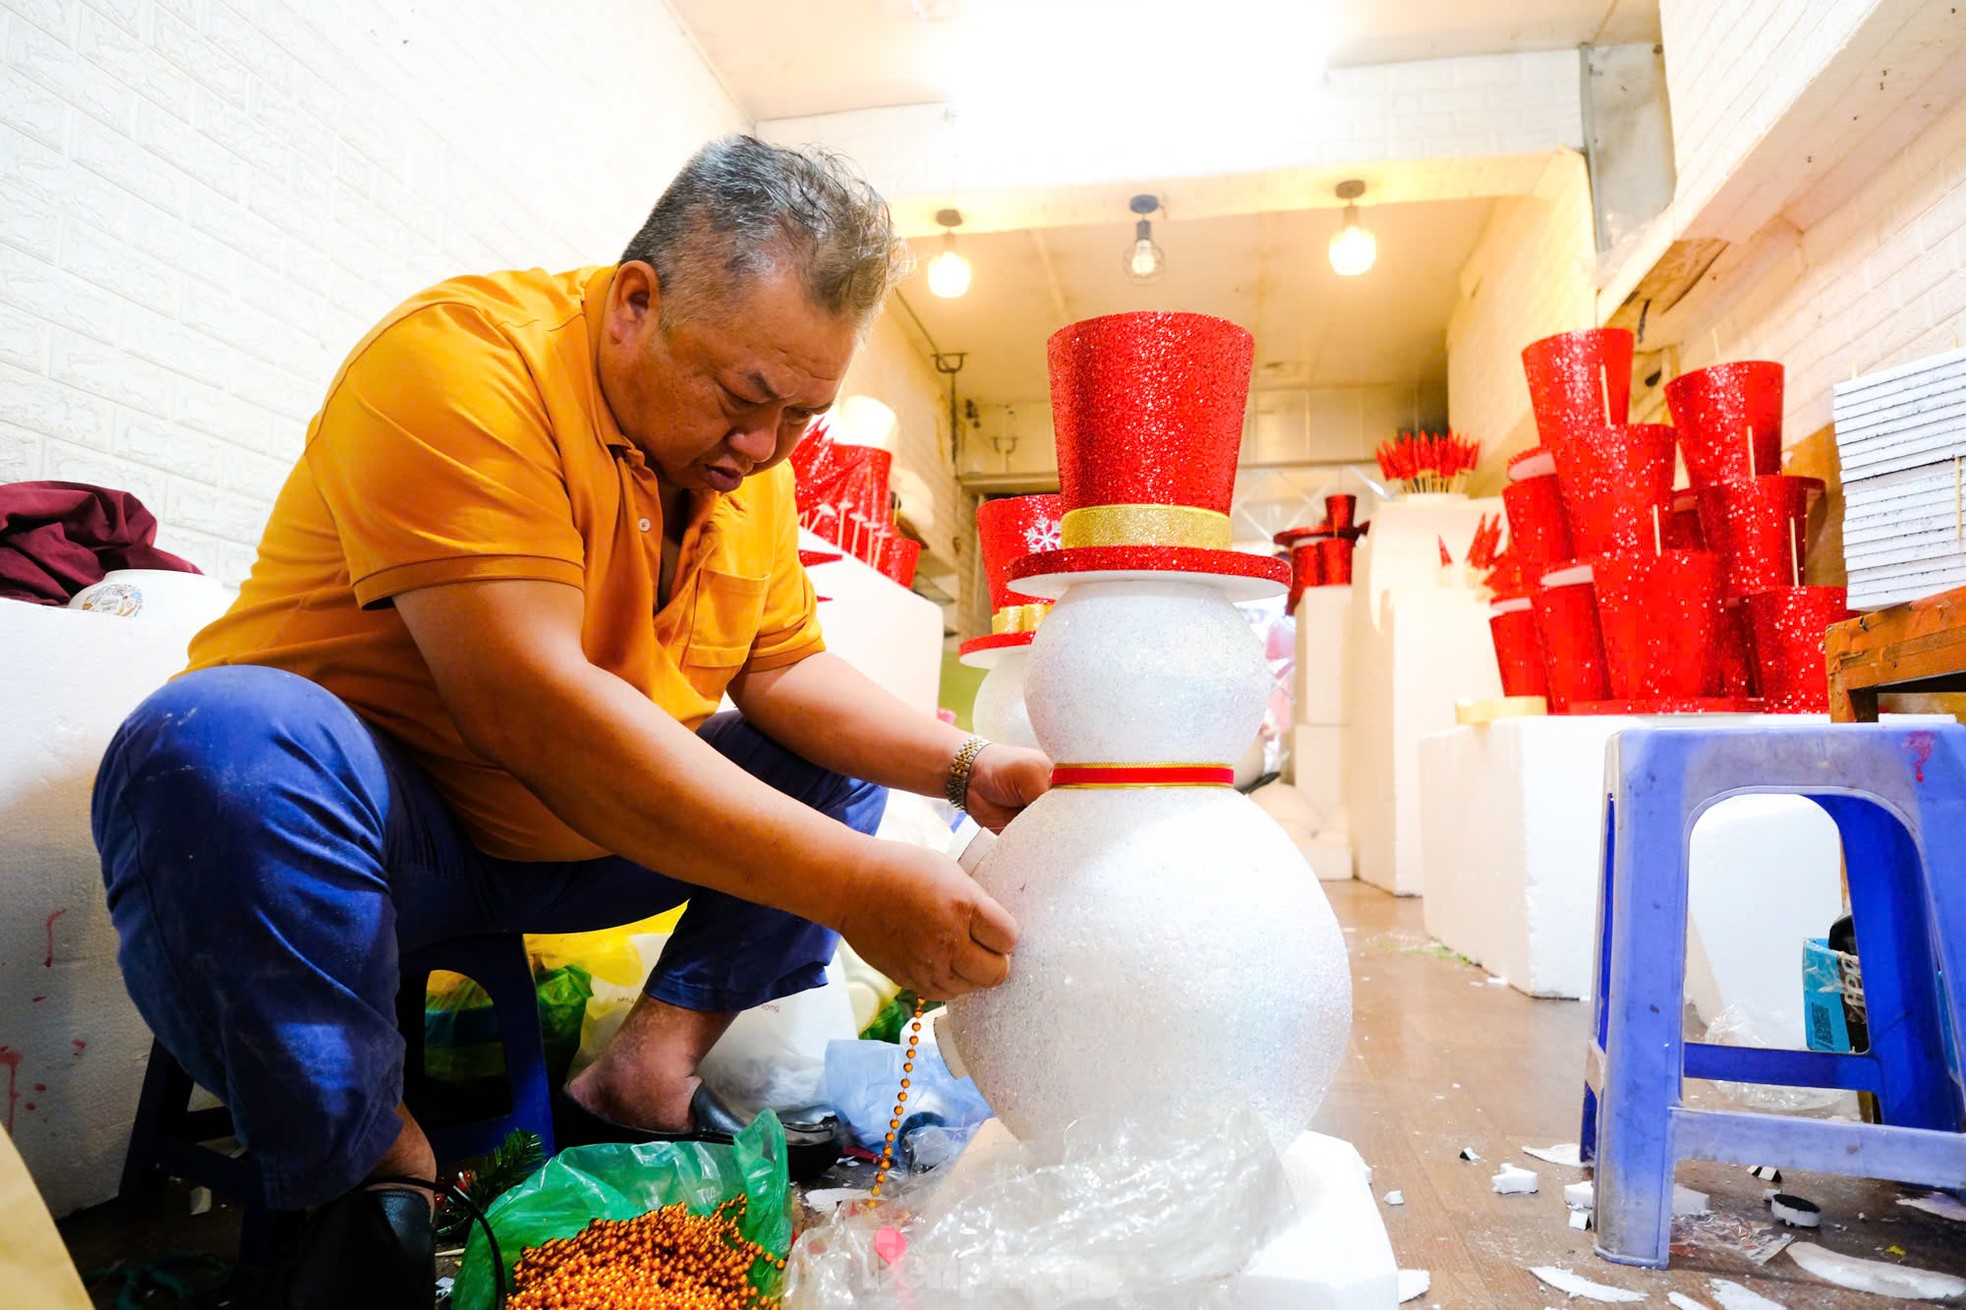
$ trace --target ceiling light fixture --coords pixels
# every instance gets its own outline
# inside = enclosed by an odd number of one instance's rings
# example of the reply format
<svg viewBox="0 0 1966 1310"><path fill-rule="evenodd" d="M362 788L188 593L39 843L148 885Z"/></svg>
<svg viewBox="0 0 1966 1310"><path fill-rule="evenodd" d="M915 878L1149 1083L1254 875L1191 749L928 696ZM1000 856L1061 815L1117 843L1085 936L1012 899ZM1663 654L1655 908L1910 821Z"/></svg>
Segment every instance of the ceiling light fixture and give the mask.
<svg viewBox="0 0 1966 1310"><path fill-rule="evenodd" d="M1356 200L1364 194L1365 183L1354 179L1341 182L1336 189L1337 196L1346 202L1343 213L1343 227L1330 241L1328 255L1334 272L1343 277L1358 276L1370 270L1376 261L1376 240L1371 232L1361 225Z"/></svg>
<svg viewBox="0 0 1966 1310"><path fill-rule="evenodd" d="M1129 203L1130 211L1138 216L1135 229L1136 237L1124 253L1124 266L1130 282L1143 285L1158 282L1165 270L1165 254L1152 239L1150 221L1146 216L1160 209L1158 198L1148 194L1140 194L1132 197Z"/></svg>
<svg viewBox="0 0 1966 1310"><path fill-rule="evenodd" d="M960 211L951 207L937 211L936 221L944 230L942 250L930 260L927 269L927 278L930 291L939 298L959 298L968 291L971 280L970 262L955 250L955 230L963 221Z"/></svg>

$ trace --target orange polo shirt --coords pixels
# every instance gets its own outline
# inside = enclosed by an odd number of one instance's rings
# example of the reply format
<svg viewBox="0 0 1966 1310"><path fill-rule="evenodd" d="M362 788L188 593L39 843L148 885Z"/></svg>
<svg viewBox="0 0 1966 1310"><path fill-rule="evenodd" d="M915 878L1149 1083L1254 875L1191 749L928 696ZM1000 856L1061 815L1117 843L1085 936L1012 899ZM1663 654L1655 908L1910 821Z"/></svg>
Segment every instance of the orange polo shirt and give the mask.
<svg viewBox="0 0 1966 1310"><path fill-rule="evenodd" d="M273 510L252 573L229 612L193 639L190 670L235 663L283 668L317 682L402 742L431 775L481 850L521 861L577 859L606 854L558 820L519 780L466 748L391 598L419 587L477 579L542 579L579 587L584 594L583 645L587 655L692 729L709 716L738 672L787 665L824 649L812 589L799 562L792 473L787 463L755 475L730 495L695 495L669 602L657 608L663 526L657 475L619 430L600 390L595 359L612 267L556 274L536 270L460 278L431 288L398 307L359 344L339 371Z"/></svg>

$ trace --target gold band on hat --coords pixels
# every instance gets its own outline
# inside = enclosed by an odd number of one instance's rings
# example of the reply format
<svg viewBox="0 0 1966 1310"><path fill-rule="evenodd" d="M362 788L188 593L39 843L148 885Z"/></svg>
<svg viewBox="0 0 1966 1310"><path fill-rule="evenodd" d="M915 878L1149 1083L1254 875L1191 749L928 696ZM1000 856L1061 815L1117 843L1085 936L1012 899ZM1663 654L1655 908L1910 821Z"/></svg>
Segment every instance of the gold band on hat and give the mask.
<svg viewBox="0 0 1966 1310"><path fill-rule="evenodd" d="M992 615L992 635L1001 635L1034 631L1050 606L1047 601L1002 607Z"/></svg>
<svg viewBox="0 0 1966 1310"><path fill-rule="evenodd" d="M1080 507L1064 514L1061 525L1061 548L1132 546L1163 546L1218 550L1231 549L1234 531L1228 514L1193 506L1157 504L1121 504Z"/></svg>

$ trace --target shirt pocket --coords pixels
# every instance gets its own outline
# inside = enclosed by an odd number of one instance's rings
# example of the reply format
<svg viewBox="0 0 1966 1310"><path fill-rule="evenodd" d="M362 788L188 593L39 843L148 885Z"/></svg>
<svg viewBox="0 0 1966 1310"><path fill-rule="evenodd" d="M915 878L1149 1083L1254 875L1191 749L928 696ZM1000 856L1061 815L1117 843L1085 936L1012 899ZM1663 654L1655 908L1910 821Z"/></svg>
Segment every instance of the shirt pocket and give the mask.
<svg viewBox="0 0 1966 1310"><path fill-rule="evenodd" d="M733 669L745 663L760 626L770 578L750 577L703 569L698 574L691 618L691 628L683 659L684 664L705 668Z"/></svg>

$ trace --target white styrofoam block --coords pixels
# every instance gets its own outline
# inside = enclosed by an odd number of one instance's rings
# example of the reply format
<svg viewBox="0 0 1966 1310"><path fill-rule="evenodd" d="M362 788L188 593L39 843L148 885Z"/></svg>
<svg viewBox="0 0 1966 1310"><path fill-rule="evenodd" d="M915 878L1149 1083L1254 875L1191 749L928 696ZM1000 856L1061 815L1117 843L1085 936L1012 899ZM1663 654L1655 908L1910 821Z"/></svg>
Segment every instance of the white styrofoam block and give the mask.
<svg viewBox="0 0 1966 1310"><path fill-rule="evenodd" d="M818 609L827 648L906 703L931 713L937 708L941 673L943 630L941 610L935 604L905 588L850 555L837 560L811 566L808 571L815 590L825 600ZM837 547L802 529L799 543L806 549L834 551Z"/></svg>
<svg viewBox="0 0 1966 1310"><path fill-rule="evenodd" d="M1356 875L1353 849L1348 837L1328 837L1321 834L1299 848L1319 881L1349 881Z"/></svg>
<svg viewBox="0 0 1966 1310"><path fill-rule="evenodd" d="M1353 623L1353 709L1347 801L1353 812L1359 878L1404 896L1423 892L1419 743L1425 735L1453 727L1456 701L1502 694L1488 629L1488 604L1469 590L1424 586L1385 591L1377 623Z"/></svg>
<svg viewBox="0 0 1966 1310"><path fill-rule="evenodd" d="M1304 592L1295 611L1296 632L1293 689L1296 722L1317 725L1341 725L1348 721L1349 692L1348 667L1349 630L1354 588L1348 585L1311 588Z"/></svg>
<svg viewBox="0 0 1966 1310"><path fill-rule="evenodd" d="M1342 726L1320 726L1297 724L1291 732L1291 781L1321 816L1332 814L1347 805L1346 782L1349 770L1349 730Z"/></svg>
<svg viewBox="0 0 1966 1310"><path fill-rule="evenodd" d="M1386 502L1374 511L1370 532L1360 543L1354 558L1353 585L1360 606L1359 621L1377 622L1383 615L1384 593L1403 588L1436 586L1440 573L1439 545L1443 540L1455 561L1462 561L1482 517L1504 513L1500 497L1478 499L1446 495L1413 497Z"/></svg>
<svg viewBox="0 0 1966 1310"><path fill-rule="evenodd" d="M1433 734L1421 744L1426 896L1423 921L1429 934L1529 995L1580 998L1589 994L1601 857L1605 746L1614 733L1633 726L1685 729L1757 721L1747 716L1675 715L1667 716L1557 716L1505 720ZM1800 1046L1799 978L1801 938L1825 933L1840 901L1837 848L1826 814L1797 797L1737 797L1708 812L1696 827L1691 850L1693 877L1688 953L1690 998L1700 1007L1741 1001ZM1794 726L1797 716L1770 716L1769 725Z"/></svg>
<svg viewBox="0 0 1966 1310"><path fill-rule="evenodd" d="M0 903L0 1050L8 1054L12 1096L0 1104L5 1124L56 1216L111 1198L115 1193L151 1038L125 992L90 827L90 790L104 748L128 711L184 666L187 641L211 614L166 621L0 602L0 650L6 651L0 694L0 849L6 852Z"/></svg>
<svg viewBox="0 0 1966 1310"><path fill-rule="evenodd" d="M1284 1154L1283 1163L1298 1210L1298 1222L1262 1249L1232 1288L1231 1302L1241 1310L1391 1310L1399 1301L1398 1267L1361 1157L1348 1142L1319 1134L1303 1133Z"/></svg>
<svg viewBox="0 0 1966 1310"><path fill-rule="evenodd" d="M1813 802L1794 796L1758 795L1733 798L1704 813L1694 827L1689 846L1691 931L1687 959L1688 994L1702 1022L1710 1024L1723 1009L1732 1009L1754 1036L1767 1046L1798 1049L1807 1046L1799 968L1804 940L1825 936L1843 907L1839 833L1829 815Z"/></svg>

